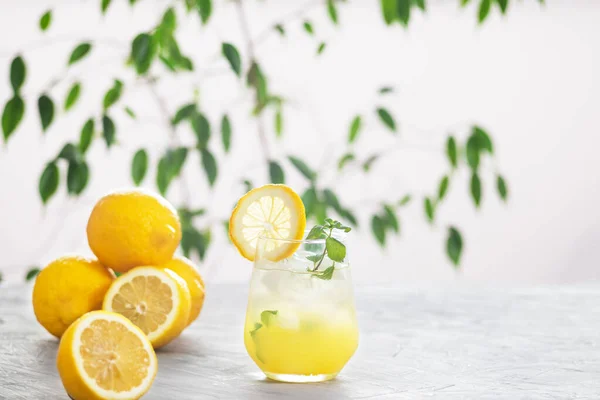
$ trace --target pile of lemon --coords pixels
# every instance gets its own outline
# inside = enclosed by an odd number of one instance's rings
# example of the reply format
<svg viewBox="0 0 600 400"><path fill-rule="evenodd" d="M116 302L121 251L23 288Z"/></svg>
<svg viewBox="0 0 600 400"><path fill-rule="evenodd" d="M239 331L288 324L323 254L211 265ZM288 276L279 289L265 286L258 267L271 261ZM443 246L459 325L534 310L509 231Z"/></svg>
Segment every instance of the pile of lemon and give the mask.
<svg viewBox="0 0 600 400"><path fill-rule="evenodd" d="M138 399L148 391L157 373L157 360L154 349L165 345L181 334L184 329L199 316L204 301L205 289L202 278L190 260L173 256L181 240L181 225L176 211L166 200L153 194L138 190L111 193L100 199L92 210L87 227L88 244L98 260L75 256L66 256L51 262L37 277L33 292L33 306L36 317L40 324L60 340L57 361L58 372L67 392L72 399ZM121 275L116 279L115 272Z"/></svg>

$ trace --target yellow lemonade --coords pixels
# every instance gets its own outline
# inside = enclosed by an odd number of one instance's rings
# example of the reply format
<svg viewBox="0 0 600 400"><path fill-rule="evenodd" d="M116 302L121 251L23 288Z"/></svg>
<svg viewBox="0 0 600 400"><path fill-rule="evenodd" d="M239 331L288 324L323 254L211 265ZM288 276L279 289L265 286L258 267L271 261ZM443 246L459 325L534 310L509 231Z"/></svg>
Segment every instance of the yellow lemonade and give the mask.
<svg viewBox="0 0 600 400"><path fill-rule="evenodd" d="M257 262L253 272L244 331L244 340L247 351L253 360L268 377L279 380L303 382L331 379L337 375L355 352L358 344L358 332L349 269L347 265L337 264L330 279L323 280L306 271L306 263L292 259L287 262Z"/></svg>

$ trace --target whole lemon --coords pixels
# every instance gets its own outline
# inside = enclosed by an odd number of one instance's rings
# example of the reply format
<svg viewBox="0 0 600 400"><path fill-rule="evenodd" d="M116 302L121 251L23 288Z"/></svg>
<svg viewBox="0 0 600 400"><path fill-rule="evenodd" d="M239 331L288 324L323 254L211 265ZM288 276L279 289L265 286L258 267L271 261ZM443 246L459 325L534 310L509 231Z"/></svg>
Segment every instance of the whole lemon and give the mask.
<svg viewBox="0 0 600 400"><path fill-rule="evenodd" d="M174 272L186 282L191 296L191 308L189 318L187 325L191 324L199 316L204 302L205 294L205 286L202 278L196 267L192 261L184 257L176 257L161 266Z"/></svg>
<svg viewBox="0 0 600 400"><path fill-rule="evenodd" d="M111 193L101 198L96 204L92 211L87 226L87 236L90 247L101 263L117 272L126 272L132 268L145 265L160 265L171 259L181 239L181 226L176 210L162 197L140 190L130 190Z"/></svg>
<svg viewBox="0 0 600 400"><path fill-rule="evenodd" d="M50 263L40 272L35 281L32 298L34 313L39 323L54 336L60 338L67 328L77 319L87 312L101 309L104 296L114 279L114 274L97 261L77 256L65 256Z"/></svg>

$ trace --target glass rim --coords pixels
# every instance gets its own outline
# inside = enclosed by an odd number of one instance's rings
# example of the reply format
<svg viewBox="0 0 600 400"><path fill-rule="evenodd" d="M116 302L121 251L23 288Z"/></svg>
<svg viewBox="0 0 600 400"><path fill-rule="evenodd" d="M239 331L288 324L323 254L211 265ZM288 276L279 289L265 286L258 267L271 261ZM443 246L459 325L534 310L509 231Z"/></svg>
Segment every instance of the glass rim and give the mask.
<svg viewBox="0 0 600 400"><path fill-rule="evenodd" d="M291 243L310 244L325 244L326 240L325 238L309 239L289 239L268 237L264 232L258 236L258 240L266 240L270 241ZM346 234L347 233L343 233L343 235L339 235L339 232L336 232L335 239L345 238ZM305 229L303 237L306 237L310 231L310 229Z"/></svg>

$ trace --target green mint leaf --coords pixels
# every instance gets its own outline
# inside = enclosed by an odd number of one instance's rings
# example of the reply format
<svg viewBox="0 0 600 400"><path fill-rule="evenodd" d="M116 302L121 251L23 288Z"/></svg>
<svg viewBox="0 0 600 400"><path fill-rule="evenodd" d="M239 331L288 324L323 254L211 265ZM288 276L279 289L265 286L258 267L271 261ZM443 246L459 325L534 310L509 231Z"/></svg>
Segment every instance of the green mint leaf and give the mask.
<svg viewBox="0 0 600 400"><path fill-rule="evenodd" d="M338 162L338 170L342 170L347 163L352 161L356 159L355 158L354 154L350 153L346 153L346 154L342 156Z"/></svg>
<svg viewBox="0 0 600 400"><path fill-rule="evenodd" d="M267 327L273 322L273 318L278 314L278 310L265 310L261 312L261 321L263 325L263 326Z"/></svg>
<svg viewBox="0 0 600 400"><path fill-rule="evenodd" d="M314 274L313 276L319 279L326 280L331 280L335 267L333 265L329 267L322 272L317 274Z"/></svg>
<svg viewBox="0 0 600 400"><path fill-rule="evenodd" d="M306 240L317 239L321 239L325 237L325 234L323 230L325 228L321 225L315 225L310 231L306 238Z"/></svg>
<svg viewBox="0 0 600 400"><path fill-rule="evenodd" d="M314 263L316 263L321 260L322 254L317 254L315 255L310 255L305 258Z"/></svg>
<svg viewBox="0 0 600 400"><path fill-rule="evenodd" d="M255 323L254 328L254 329L250 331L250 334L253 338L255 334L263 325L260 323Z"/></svg>
<svg viewBox="0 0 600 400"><path fill-rule="evenodd" d="M328 237L326 240L326 247L329 258L334 261L339 262L343 262L346 255L346 249L345 245L338 240L332 237Z"/></svg>

